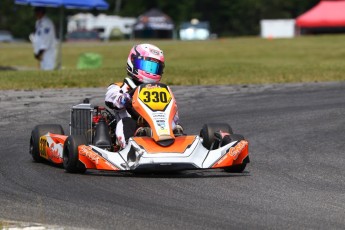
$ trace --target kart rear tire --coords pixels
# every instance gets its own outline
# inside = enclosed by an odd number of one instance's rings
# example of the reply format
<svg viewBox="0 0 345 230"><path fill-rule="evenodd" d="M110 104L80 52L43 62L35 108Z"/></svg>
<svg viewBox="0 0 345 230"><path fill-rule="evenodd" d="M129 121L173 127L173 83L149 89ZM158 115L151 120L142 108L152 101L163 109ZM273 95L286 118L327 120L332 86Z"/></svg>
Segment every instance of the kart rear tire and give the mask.
<svg viewBox="0 0 345 230"><path fill-rule="evenodd" d="M231 173L241 173L245 170L247 163L248 161L249 163L249 156L243 160L243 163L227 167L224 168L224 171ZM239 141L244 140L244 137L242 135L238 134L233 134L229 136L225 136L222 141L221 146L223 146L230 143L234 141Z"/></svg>
<svg viewBox="0 0 345 230"><path fill-rule="evenodd" d="M217 131L221 130L221 131L226 133L233 134L233 133L232 129L230 125L226 123L211 123L209 124L204 124L200 132L200 135L203 139L203 146L208 149L211 150L212 143L215 141L215 137L214 133ZM214 145L212 149L214 149L219 146L215 145Z"/></svg>
<svg viewBox="0 0 345 230"><path fill-rule="evenodd" d="M42 124L44 125L39 125L35 126L31 133L30 143L30 147L29 152L35 162L40 162L44 161L44 158L41 157L39 153L39 145L40 137L48 133L48 132L56 134L64 135L64 131L61 125L55 124Z"/></svg>
<svg viewBox="0 0 345 230"><path fill-rule="evenodd" d="M70 137L69 135L65 142L63 152L63 165L65 169L68 173L85 173L86 169L83 163L79 161L79 159L78 146L87 144L86 136L82 135L71 135Z"/></svg>

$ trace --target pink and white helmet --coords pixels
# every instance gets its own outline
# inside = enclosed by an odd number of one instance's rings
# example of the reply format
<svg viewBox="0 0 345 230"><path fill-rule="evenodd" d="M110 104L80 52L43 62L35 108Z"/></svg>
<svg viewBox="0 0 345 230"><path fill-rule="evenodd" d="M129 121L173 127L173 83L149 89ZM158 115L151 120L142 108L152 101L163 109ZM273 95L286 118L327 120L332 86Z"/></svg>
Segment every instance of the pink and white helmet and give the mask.
<svg viewBox="0 0 345 230"><path fill-rule="evenodd" d="M127 64L127 72L130 77L134 80L140 83L156 83L160 81L163 73L164 65L164 58L163 51L157 47L153 45L149 44L140 44L134 46L131 50L128 57Z"/></svg>

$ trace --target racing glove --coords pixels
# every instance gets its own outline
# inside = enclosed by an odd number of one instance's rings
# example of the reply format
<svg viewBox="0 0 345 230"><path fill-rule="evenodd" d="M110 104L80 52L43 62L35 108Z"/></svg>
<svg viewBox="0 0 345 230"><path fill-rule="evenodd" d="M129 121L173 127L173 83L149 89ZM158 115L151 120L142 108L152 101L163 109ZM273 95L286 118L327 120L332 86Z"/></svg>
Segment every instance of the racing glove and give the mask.
<svg viewBox="0 0 345 230"><path fill-rule="evenodd" d="M128 107L131 105L131 96L127 93L123 93L120 97L120 104L125 107L127 108Z"/></svg>
<svg viewBox="0 0 345 230"><path fill-rule="evenodd" d="M35 54L34 55L35 58L40 61L42 60L43 54L45 50L41 49L40 51L39 49L39 52Z"/></svg>

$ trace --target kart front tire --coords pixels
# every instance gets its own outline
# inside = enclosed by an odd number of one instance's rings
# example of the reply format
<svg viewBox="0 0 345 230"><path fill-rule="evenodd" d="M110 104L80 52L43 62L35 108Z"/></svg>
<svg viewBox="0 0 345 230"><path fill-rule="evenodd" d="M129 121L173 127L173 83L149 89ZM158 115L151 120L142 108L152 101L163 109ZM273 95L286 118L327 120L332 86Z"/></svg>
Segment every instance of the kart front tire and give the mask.
<svg viewBox="0 0 345 230"><path fill-rule="evenodd" d="M243 164L235 165L228 167L224 168L224 171L230 173L242 173L245 169L247 164L245 163L241 163Z"/></svg>
<svg viewBox="0 0 345 230"><path fill-rule="evenodd" d="M61 125L55 124L42 124L44 125L39 125L35 126L31 133L30 144L30 149L29 151L32 157L35 162L41 162L45 159L41 157L39 153L39 145L40 137L50 132L50 133L64 135L64 131Z"/></svg>
<svg viewBox="0 0 345 230"><path fill-rule="evenodd" d="M243 163L227 167L224 168L224 171L231 173L241 173L245 170L247 163L248 161L249 163L249 156L243 160ZM225 146L225 145L230 143L234 141L239 141L244 140L244 137L241 135L237 134L233 134L229 136L225 136L222 141L221 146Z"/></svg>
<svg viewBox="0 0 345 230"><path fill-rule="evenodd" d="M66 140L64 145L63 154L63 165L66 171L70 173L85 173L86 169L83 163L82 164L79 160L78 146L87 144L86 136L82 135L70 135Z"/></svg>
<svg viewBox="0 0 345 230"><path fill-rule="evenodd" d="M230 125L226 123L210 123L208 124L204 124L200 132L200 135L203 139L203 146L208 149L211 150L212 143L215 142L215 137L214 133L220 130L223 132L231 134L234 134ZM214 145L212 149L214 149L219 146L215 145Z"/></svg>

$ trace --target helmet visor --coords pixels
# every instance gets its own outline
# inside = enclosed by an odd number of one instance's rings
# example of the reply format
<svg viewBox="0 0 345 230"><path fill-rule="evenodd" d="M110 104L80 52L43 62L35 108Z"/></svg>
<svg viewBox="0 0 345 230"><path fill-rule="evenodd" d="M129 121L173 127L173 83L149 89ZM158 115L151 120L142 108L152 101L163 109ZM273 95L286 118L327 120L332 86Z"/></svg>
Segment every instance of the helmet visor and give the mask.
<svg viewBox="0 0 345 230"><path fill-rule="evenodd" d="M161 75L163 71L164 65L163 63L155 59L148 58L142 59L144 58L135 58L133 62L134 64L134 68L139 69L152 74Z"/></svg>

